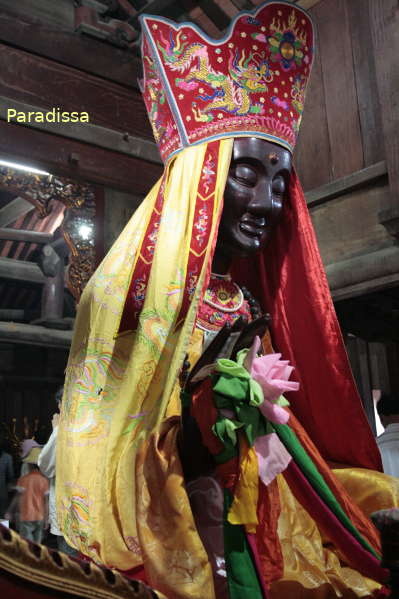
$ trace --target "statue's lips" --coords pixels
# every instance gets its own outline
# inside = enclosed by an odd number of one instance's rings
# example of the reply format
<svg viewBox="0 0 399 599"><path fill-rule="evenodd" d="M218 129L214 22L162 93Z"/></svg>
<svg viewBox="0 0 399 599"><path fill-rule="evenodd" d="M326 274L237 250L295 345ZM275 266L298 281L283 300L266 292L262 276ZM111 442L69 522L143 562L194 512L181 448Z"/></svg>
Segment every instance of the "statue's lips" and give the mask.
<svg viewBox="0 0 399 599"><path fill-rule="evenodd" d="M254 237L260 237L264 234L266 230L266 226L264 225L262 226L246 221L244 222L240 222L239 227L240 230L245 234Z"/></svg>

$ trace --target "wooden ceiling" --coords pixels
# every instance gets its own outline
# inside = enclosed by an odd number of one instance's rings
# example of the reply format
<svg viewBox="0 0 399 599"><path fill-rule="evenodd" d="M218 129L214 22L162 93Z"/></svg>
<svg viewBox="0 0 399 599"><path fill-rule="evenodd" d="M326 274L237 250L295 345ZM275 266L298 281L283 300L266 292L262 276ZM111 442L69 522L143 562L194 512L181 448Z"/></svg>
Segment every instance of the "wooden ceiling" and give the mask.
<svg viewBox="0 0 399 599"><path fill-rule="evenodd" d="M139 16L144 13L161 15L177 21L188 21L193 22L200 27L209 35L217 38L225 31L231 20L242 10L253 10L265 0L149 0L100 0L100 3L107 6L107 15L117 19L125 20L138 31L139 27ZM305 9L310 9L321 0L294 0L292 1Z"/></svg>

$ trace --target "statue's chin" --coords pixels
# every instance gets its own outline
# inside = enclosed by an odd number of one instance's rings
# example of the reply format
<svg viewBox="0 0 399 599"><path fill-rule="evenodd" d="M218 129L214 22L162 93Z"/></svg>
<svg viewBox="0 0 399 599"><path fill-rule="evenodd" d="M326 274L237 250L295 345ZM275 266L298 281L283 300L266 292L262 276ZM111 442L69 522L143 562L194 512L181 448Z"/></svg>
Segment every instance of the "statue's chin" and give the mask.
<svg viewBox="0 0 399 599"><path fill-rule="evenodd" d="M242 239L231 241L223 241L218 244L216 251L220 254L231 260L237 258L248 258L257 254L266 245L267 239L256 237L251 237L244 235Z"/></svg>

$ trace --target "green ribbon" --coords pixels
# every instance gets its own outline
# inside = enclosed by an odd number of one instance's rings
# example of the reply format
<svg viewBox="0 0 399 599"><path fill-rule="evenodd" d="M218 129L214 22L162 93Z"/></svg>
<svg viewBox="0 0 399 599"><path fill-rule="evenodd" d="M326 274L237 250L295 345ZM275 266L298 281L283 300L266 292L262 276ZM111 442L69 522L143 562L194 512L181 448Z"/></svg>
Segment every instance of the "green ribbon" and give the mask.
<svg viewBox="0 0 399 599"><path fill-rule="evenodd" d="M225 462L238 454L237 429L242 430L251 448L256 438L273 431L258 408L264 400L263 391L258 382L253 379L243 365L244 360L248 350L243 350L238 354L236 362L228 359L218 359L213 377L214 404L218 410L218 418L212 429L214 433L224 445L224 450L214 458L219 463ZM224 415L220 410L227 410L232 413L231 417Z"/></svg>
<svg viewBox="0 0 399 599"><path fill-rule="evenodd" d="M228 522L227 515L234 499L232 495L226 488L224 491L224 516L223 520L224 528L224 550L227 578L228 590L230 599L263 599L264 597L258 577L252 553L247 540L244 526L240 525L233 525Z"/></svg>

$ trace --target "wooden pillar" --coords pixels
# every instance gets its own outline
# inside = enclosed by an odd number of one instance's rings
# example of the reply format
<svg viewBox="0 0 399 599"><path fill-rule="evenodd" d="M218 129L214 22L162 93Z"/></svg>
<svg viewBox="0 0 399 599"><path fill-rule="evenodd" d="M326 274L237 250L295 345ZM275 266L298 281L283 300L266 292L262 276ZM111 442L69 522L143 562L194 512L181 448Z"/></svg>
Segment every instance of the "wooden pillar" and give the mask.
<svg viewBox="0 0 399 599"><path fill-rule="evenodd" d="M384 225L391 235L399 239L399 113L398 92L399 70L399 0L369 0L369 10L371 31L374 50L378 93L380 104L384 137L385 156L388 170L390 193L382 210L379 215L380 222Z"/></svg>
<svg viewBox="0 0 399 599"><path fill-rule="evenodd" d="M62 319L63 315L64 285L64 267L60 259L55 276L47 276L42 291L41 314L41 321L46 322Z"/></svg>
<svg viewBox="0 0 399 599"><path fill-rule="evenodd" d="M369 345L369 359L371 375L371 385L373 389L379 389L384 393L389 393L391 388L388 364L387 348L386 344L379 342L371 342Z"/></svg>
<svg viewBox="0 0 399 599"><path fill-rule="evenodd" d="M64 290L64 261L63 257L59 255L51 245L44 245L39 261L40 268L45 276L45 280L42 291L41 312L41 316L39 321L35 321L35 324L39 324L50 327L59 328L69 328L62 320L63 314Z"/></svg>
<svg viewBox="0 0 399 599"><path fill-rule="evenodd" d="M374 435L376 435L376 427L372 394L368 348L368 343L364 340L358 337L351 335L347 335L346 340L346 347L353 374L366 415Z"/></svg>

